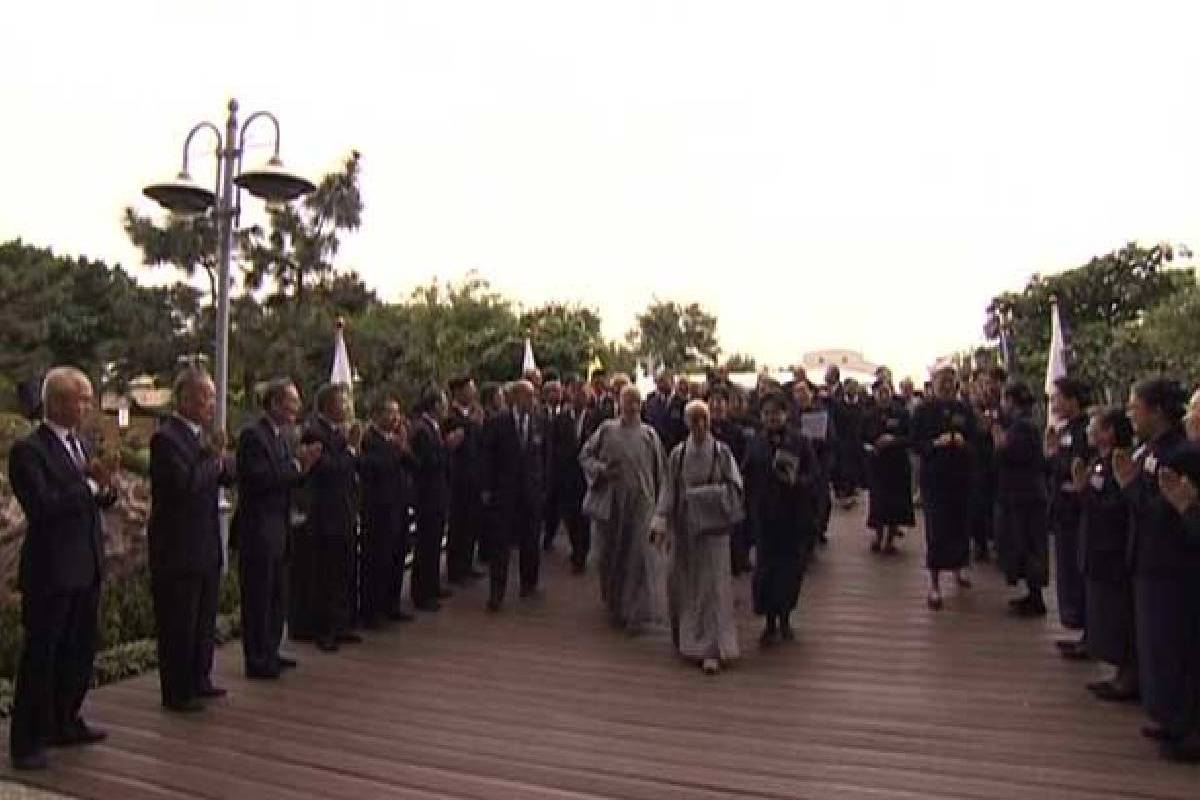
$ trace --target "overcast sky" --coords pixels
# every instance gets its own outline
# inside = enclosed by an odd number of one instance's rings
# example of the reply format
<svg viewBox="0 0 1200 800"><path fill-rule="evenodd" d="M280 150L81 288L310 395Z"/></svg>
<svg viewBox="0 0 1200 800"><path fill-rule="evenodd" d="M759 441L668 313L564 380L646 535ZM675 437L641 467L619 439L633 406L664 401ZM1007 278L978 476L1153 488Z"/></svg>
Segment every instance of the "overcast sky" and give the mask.
<svg viewBox="0 0 1200 800"><path fill-rule="evenodd" d="M609 337L620 337L651 297L700 302L716 312L725 351L747 351L772 364L798 361L803 350L847 346L907 373L979 340L983 308L995 292L1021 286L1031 273L1062 270L1131 240L1200 243L1199 2L777 2L509 2L77 2L7 4L3 13L0 235L136 267L138 259L119 226L124 204L154 210L139 194L143 184L176 172L183 135L200 118L222 122L226 100L236 95L245 112L269 108L282 120L284 162L317 178L355 148L363 152L364 227L346 241L339 263L359 270L384 299L398 299L429 277L456 278L473 268L526 305L574 299L599 308ZM267 158L268 128L253 128L250 163ZM212 145L204 140L194 174L209 179Z"/></svg>

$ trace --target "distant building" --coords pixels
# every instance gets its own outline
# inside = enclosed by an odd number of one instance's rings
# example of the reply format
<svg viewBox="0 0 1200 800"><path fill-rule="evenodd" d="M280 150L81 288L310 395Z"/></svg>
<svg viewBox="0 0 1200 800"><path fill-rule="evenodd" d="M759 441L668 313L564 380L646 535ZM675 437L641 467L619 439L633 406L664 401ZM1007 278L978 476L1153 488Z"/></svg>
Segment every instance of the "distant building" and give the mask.
<svg viewBox="0 0 1200 800"><path fill-rule="evenodd" d="M825 373L829 366L837 366L843 380L851 378L868 387L875 381L875 374L880 365L867 361L860 352L846 349L834 349L809 351L803 355L801 365L813 383L821 384L824 380Z"/></svg>

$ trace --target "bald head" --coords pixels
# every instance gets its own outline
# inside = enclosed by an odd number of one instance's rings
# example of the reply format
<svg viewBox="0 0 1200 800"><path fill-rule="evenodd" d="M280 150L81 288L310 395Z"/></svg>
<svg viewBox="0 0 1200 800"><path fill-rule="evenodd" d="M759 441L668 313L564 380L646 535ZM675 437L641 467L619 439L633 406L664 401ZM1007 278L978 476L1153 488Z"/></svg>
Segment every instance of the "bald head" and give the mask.
<svg viewBox="0 0 1200 800"><path fill-rule="evenodd" d="M86 374L77 368L70 366L60 366L51 369L45 376L42 386L42 398L43 412L46 419L56 424L71 430L77 430L87 415L91 412L94 401L92 385Z"/></svg>

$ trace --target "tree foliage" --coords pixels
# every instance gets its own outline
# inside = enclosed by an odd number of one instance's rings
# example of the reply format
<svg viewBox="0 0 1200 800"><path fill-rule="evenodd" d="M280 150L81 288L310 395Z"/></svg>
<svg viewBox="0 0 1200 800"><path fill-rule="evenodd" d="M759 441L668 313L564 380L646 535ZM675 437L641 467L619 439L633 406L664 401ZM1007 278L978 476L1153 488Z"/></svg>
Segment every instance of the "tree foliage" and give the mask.
<svg viewBox="0 0 1200 800"><path fill-rule="evenodd" d="M655 367L663 367L673 370L690 370L711 366L716 363L721 351L716 334L717 318L695 303L685 305L671 301L655 300L637 317L637 325L627 339L632 350Z"/></svg>
<svg viewBox="0 0 1200 800"><path fill-rule="evenodd" d="M550 303L521 314L518 322L519 330L529 336L540 369L553 368L563 375L570 373L583 375L603 344L601 332L601 318L595 310L577 305L558 303Z"/></svg>
<svg viewBox="0 0 1200 800"><path fill-rule="evenodd" d="M33 379L55 364L75 364L97 379L118 384L139 373L165 374L173 369L179 355L196 350L194 332L199 311L199 292L185 284L162 287L143 287L120 267L109 267L102 262L56 256L50 249L34 248L16 240L0 245L0 305L5 309L0 318L0 372L19 380Z"/></svg>
<svg viewBox="0 0 1200 800"><path fill-rule="evenodd" d="M1148 248L1131 243L1118 250L1093 258L1083 266L1052 276L1034 275L1021 292L1006 292L994 298L988 306L985 335L995 340L999 332L998 316L1006 319L1016 361L1015 377L1039 388L1044 377L1049 349L1051 296L1056 297L1064 324L1070 329L1070 372L1099 389L1106 389L1114 396L1120 396L1134 379L1159 366L1152 354L1159 350L1161 337L1153 332L1154 326L1171 315L1166 311L1151 313L1173 303L1183 290L1196 287L1193 270L1168 267L1173 255L1169 247L1158 245Z"/></svg>

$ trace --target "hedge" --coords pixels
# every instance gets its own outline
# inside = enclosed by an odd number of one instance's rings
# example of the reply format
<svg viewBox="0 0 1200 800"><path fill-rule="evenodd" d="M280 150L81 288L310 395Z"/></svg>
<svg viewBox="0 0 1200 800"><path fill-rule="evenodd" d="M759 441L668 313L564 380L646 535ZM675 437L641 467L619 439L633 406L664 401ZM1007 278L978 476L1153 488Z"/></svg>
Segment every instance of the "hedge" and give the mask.
<svg viewBox="0 0 1200 800"><path fill-rule="evenodd" d="M157 657L149 573L148 568L142 568L120 580L106 581L101 593L99 627L99 649L95 662L92 685L96 686L138 675L157 666ZM0 606L0 718L8 717L11 708L13 687L23 636L20 620L20 606L19 602ZM223 644L240 634L239 592L236 569L231 567L222 579L218 601L217 642Z"/></svg>

